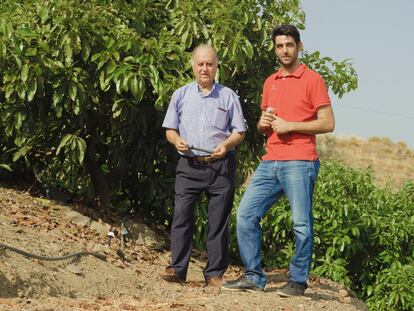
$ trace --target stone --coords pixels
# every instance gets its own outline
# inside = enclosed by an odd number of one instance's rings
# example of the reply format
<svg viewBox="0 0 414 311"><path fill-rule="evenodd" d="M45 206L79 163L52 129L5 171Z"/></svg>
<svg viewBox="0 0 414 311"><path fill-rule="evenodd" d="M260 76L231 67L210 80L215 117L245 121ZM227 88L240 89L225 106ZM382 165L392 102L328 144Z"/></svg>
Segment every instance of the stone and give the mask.
<svg viewBox="0 0 414 311"><path fill-rule="evenodd" d="M91 219L90 218L79 213L75 211L69 211L62 217L66 220L69 221L78 226L85 227L91 226L90 225L91 223Z"/></svg>

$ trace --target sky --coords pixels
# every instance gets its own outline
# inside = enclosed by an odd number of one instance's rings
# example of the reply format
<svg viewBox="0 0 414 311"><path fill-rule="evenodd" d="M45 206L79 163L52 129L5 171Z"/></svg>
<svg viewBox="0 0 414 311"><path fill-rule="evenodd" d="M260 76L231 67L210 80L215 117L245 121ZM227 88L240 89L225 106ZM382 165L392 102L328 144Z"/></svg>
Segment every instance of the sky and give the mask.
<svg viewBox="0 0 414 311"><path fill-rule="evenodd" d="M337 61L351 58L358 75L358 89L346 94L340 99L330 93L336 120L335 136L354 136L366 139L370 137L387 137L394 142L405 142L410 149L414 149L414 4L414 0L302 0L301 5L306 14L305 30L301 31L301 40L308 52L320 51L322 56L328 56Z"/></svg>

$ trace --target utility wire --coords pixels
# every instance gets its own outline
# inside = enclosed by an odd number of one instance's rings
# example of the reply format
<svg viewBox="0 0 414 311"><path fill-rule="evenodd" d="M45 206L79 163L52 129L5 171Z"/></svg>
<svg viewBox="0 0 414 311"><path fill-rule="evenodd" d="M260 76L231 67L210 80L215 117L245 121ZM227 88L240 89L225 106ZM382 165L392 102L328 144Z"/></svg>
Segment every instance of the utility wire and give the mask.
<svg viewBox="0 0 414 311"><path fill-rule="evenodd" d="M334 107L345 108L351 108L351 109L363 111L376 113L379 114L388 115L390 116L403 118L407 119L414 120L414 116L397 114L395 113L386 112L373 109L366 108L349 105L339 104L341 105L337 105Z"/></svg>

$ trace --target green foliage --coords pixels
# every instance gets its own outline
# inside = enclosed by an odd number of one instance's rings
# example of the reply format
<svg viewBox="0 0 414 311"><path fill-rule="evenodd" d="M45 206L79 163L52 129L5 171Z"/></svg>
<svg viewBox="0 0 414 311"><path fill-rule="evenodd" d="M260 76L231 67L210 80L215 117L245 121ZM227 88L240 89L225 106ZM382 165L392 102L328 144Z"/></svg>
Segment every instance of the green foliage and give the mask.
<svg viewBox="0 0 414 311"><path fill-rule="evenodd" d="M3 1L0 5L0 66L3 76L0 93L2 97L0 126L5 134L1 137L2 161L20 170L28 165L44 182L57 185L73 193L100 198L106 204L128 197L130 208L135 205L147 205L156 200L158 207L157 215L164 213L165 193L171 194L171 181L163 187L173 173L172 160L174 156L165 141L161 126L163 115L162 108L168 101L172 90L190 79L189 72L182 71L182 65L188 59L181 41L174 38L166 27L168 12L160 2L146 1L135 1L131 3L120 1L78 1L46 0L35 3L28 1ZM153 22L158 28L152 28Z"/></svg>
<svg viewBox="0 0 414 311"><path fill-rule="evenodd" d="M377 276L374 285L368 287L368 296L367 303L370 309L379 311L388 310L393 310L406 311L413 310L414 304L414 289L413 285L414 279L414 263L403 265L399 262L395 262L388 268L381 271Z"/></svg>

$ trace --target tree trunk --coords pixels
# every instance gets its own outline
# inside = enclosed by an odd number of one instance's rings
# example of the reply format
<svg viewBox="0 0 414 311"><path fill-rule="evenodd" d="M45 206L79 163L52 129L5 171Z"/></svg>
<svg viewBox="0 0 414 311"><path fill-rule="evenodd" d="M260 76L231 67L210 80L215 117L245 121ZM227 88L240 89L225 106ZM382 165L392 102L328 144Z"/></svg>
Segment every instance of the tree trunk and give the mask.
<svg viewBox="0 0 414 311"><path fill-rule="evenodd" d="M87 150L86 162L88 170L90 175L94 193L95 198L98 202L98 206L99 206L105 210L108 211L111 204L111 190L110 183L107 177L101 169L95 157L96 153L96 143L95 139L91 138L88 143Z"/></svg>

